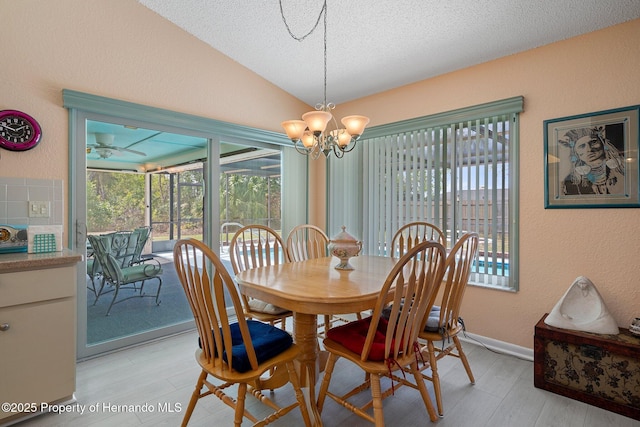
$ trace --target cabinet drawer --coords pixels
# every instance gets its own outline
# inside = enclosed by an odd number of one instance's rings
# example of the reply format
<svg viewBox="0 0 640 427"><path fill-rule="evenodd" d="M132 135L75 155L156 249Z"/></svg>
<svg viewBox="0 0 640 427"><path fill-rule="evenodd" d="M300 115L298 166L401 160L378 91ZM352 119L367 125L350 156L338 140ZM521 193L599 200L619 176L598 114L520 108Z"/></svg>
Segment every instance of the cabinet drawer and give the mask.
<svg viewBox="0 0 640 427"><path fill-rule="evenodd" d="M63 267L19 272L5 273L0 274L0 307L4 307L72 296L74 296L76 291L76 265Z"/></svg>
<svg viewBox="0 0 640 427"><path fill-rule="evenodd" d="M10 325L9 329L0 333L0 402L13 402L18 403L33 402L37 403L54 401L72 396L75 389L75 338L76 334L75 321L75 298L66 298L53 301L41 302L11 307L0 308L0 323L6 323ZM14 414L0 412L0 419Z"/></svg>

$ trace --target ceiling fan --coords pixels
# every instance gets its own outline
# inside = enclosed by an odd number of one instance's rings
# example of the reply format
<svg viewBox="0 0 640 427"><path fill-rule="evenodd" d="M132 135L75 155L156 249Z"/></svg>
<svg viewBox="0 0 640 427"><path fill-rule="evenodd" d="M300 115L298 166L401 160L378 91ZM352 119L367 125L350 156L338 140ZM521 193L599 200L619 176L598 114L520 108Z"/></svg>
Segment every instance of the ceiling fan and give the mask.
<svg viewBox="0 0 640 427"><path fill-rule="evenodd" d="M93 149L99 154L100 158L106 159L110 157L114 154L121 157L123 151L138 155L145 156L147 155L142 152L126 148L118 147L113 145L114 135L105 133L95 133L96 144L87 144L87 148L86 150L87 154L91 153Z"/></svg>

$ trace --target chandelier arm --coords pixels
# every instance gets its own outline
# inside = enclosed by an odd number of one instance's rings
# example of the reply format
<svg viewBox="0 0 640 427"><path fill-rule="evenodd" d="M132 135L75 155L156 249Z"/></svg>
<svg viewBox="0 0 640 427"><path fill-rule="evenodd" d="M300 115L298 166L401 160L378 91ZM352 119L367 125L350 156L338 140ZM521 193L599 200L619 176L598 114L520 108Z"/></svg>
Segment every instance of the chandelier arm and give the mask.
<svg viewBox="0 0 640 427"><path fill-rule="evenodd" d="M300 147L301 142L299 140L294 142L294 147L299 154L305 155L310 157L314 160L318 158L321 152L323 152L320 148L318 144L314 144L314 146L310 148L304 147Z"/></svg>
<svg viewBox="0 0 640 427"><path fill-rule="evenodd" d="M351 152L355 147L357 142L355 139L351 139L350 143L343 147L339 147L342 152L345 153Z"/></svg>
<svg viewBox="0 0 640 427"><path fill-rule="evenodd" d="M301 148L299 147L300 141L298 140L297 139L294 143L294 147L298 153L305 155L309 155L310 154L310 150L305 147Z"/></svg>
<svg viewBox="0 0 640 427"><path fill-rule="evenodd" d="M310 151L310 155L313 160L315 160L319 158L321 151L318 145L314 145L313 149Z"/></svg>
<svg viewBox="0 0 640 427"><path fill-rule="evenodd" d="M286 20L284 13L282 4L282 0L279 0L279 2L281 17L290 36L295 40L300 42L304 40L316 30L318 26L323 13L326 11L326 0L323 6L314 25L311 30L304 35L300 37L294 35L289 26ZM326 12L325 14L325 29L326 27Z"/></svg>

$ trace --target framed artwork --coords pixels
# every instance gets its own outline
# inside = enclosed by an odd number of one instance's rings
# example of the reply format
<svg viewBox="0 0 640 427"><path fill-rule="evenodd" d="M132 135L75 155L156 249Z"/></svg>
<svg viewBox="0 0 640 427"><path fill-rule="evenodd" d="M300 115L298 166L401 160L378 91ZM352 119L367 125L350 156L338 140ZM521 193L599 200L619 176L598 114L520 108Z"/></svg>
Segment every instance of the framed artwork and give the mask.
<svg viewBox="0 0 640 427"><path fill-rule="evenodd" d="M640 207L639 198L639 179L638 150L640 141L639 130L640 105L544 121L545 193L545 208L589 208Z"/></svg>

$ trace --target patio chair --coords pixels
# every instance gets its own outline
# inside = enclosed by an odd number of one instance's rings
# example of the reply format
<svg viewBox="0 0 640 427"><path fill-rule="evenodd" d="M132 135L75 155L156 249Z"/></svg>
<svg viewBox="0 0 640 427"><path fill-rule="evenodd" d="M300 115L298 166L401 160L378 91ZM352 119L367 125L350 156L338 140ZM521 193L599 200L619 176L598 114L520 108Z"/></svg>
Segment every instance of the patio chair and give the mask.
<svg viewBox="0 0 640 427"><path fill-rule="evenodd" d="M445 236L441 229L435 225L424 221L416 221L404 225L397 230L392 239L391 248L389 256L399 258L409 249L419 243L425 240L434 240L440 243L446 248L446 241Z"/></svg>
<svg viewBox="0 0 640 427"><path fill-rule="evenodd" d="M96 296L95 305L102 294L113 292L113 297L106 313L108 317L114 304L136 297L155 297L156 306L160 304L159 296L162 284L161 274L162 270L160 263L153 259L143 260L135 258L137 238L133 239L134 233L119 232L100 236L89 235L88 237L95 257L94 263L99 261L102 274L101 284ZM144 290L145 281L156 278L158 282L157 292L153 295L145 295ZM125 298L117 299L121 289L132 289L135 294ZM111 286L110 290L106 290L105 285ZM140 289L136 286L140 281Z"/></svg>
<svg viewBox="0 0 640 427"><path fill-rule="evenodd" d="M271 228L261 225L249 225L241 228L232 237L229 248L230 261L235 274L253 268L280 264L289 261L282 238ZM241 294L245 317L249 319L256 319L274 325L280 322L282 330L286 328L286 319L292 316L292 312L257 299Z"/></svg>
<svg viewBox="0 0 640 427"><path fill-rule="evenodd" d="M130 231L120 231L104 235L108 237L109 247L109 251L119 263L121 267L128 267L143 261L141 255L145 245L150 235L150 227L140 227Z"/></svg>
<svg viewBox="0 0 640 427"><path fill-rule="evenodd" d="M138 262L143 262L153 258L151 255L146 255L143 257L142 253L150 237L151 233L151 227L147 226L143 226L145 227L140 227L133 230L131 238L135 240L135 246L133 259L131 260L130 265Z"/></svg>
<svg viewBox="0 0 640 427"><path fill-rule="evenodd" d="M418 353L417 335L423 324L424 318L434 301L444 273L445 249L441 244L433 241L425 241L414 246L399 260L384 281L372 316L330 329L323 343L329 355L318 396L318 408L321 412L327 396L359 416L379 426L384 426L383 399L393 394L395 385L405 385L418 390L431 421L437 421L437 416L418 365ZM364 371L366 381L343 395L329 389L336 363L341 356ZM369 388L372 399L366 403L352 399ZM392 380L390 388L382 392L380 377L388 377ZM389 319L382 318L382 311L391 303ZM405 374L413 375L413 382L409 380ZM368 412L373 407L373 416Z"/></svg>
<svg viewBox="0 0 640 427"><path fill-rule="evenodd" d="M287 238L286 249L291 262L297 262L305 260L329 256L328 251L329 238L323 230L316 226L307 224L297 226L292 229ZM338 322L348 322L351 320L338 316L324 315L324 322L317 326L324 329L324 336L326 336L326 332L330 329L332 325ZM356 313L357 319L361 319L361 313Z"/></svg>
<svg viewBox="0 0 640 427"><path fill-rule="evenodd" d="M440 383L437 365L437 361L448 355L460 358L472 385L475 381L470 366L457 334L465 330L465 326L460 313L461 304L474 261L477 255L479 237L477 233L467 233L458 240L449 254L446 261L446 271L440 303L432 308L424 325L419 334L420 341L425 341L431 369L431 376L425 375L425 377L433 382L439 416L443 416L443 409ZM442 340L442 348L438 348L434 343Z"/></svg>
<svg viewBox="0 0 640 427"><path fill-rule="evenodd" d="M142 252L150 236L151 231L151 227L139 227L130 232L118 232L105 234L104 236L109 236L109 250L119 261L122 267L127 267L139 263L151 260L153 257L149 255L142 257ZM92 284L86 288L92 291L97 299L101 293L102 288L96 288L96 280L102 278L102 268L100 263L95 257L93 249L87 238L87 255L86 268L87 274L90 278Z"/></svg>
<svg viewBox="0 0 640 427"><path fill-rule="evenodd" d="M86 288L92 292L96 298L98 294L98 289L96 286L96 280L101 279L101 272L100 263L96 259L92 248L87 239L87 251L86 268L86 272L89 277L90 281L90 285Z"/></svg>
<svg viewBox="0 0 640 427"><path fill-rule="evenodd" d="M245 417L257 425L266 425L278 419L298 406L306 426L310 426L311 422L294 364L299 350L288 333L265 323L245 319L241 314L243 310L234 282L218 257L207 245L194 239L177 241L173 251L175 268L188 300L194 316L199 336L199 348L196 352L196 358L202 369L182 422L182 426L186 426L199 399L212 394L235 410L234 425L240 426ZM291 382L297 401L283 408L281 400L277 404L261 391L279 388ZM271 408L274 412L259 420L245 408L245 398L247 394L254 397ZM232 397L227 394L234 389L237 384L237 397ZM222 384L215 384L211 376ZM226 300L231 300L231 307L227 305ZM232 323L233 316L237 320Z"/></svg>

